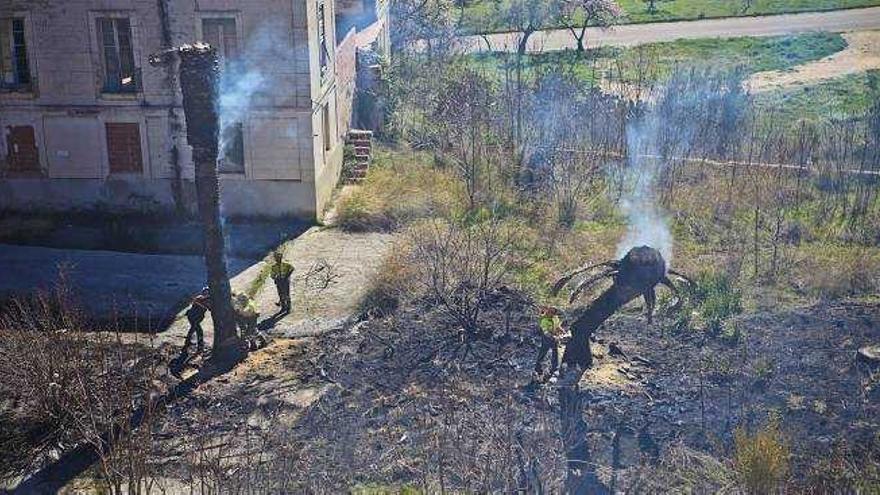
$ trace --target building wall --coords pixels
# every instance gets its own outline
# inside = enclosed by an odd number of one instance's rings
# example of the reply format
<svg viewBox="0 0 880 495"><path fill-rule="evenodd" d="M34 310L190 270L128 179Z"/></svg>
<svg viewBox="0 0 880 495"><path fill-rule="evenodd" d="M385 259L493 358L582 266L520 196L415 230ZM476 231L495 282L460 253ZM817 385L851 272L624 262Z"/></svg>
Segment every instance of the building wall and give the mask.
<svg viewBox="0 0 880 495"><path fill-rule="evenodd" d="M341 174L344 142L339 138L339 124L337 120L337 100L336 59L334 55L336 46L335 23L335 2L331 0L318 0L306 2L307 17L315 26L308 31L310 52L316 54L320 53L318 5L324 4L324 24L325 46L328 53L328 64L323 74L320 65L320 56L310 57L311 71L311 82L313 145L313 156L316 197L317 215L320 220Z"/></svg>
<svg viewBox="0 0 880 495"><path fill-rule="evenodd" d="M177 83L166 69L149 66L148 56L166 46L191 42L201 37L202 17L234 16L240 52L246 59L245 69L234 78L234 88L251 76L261 81L253 91L240 90L244 107L233 113L242 125L244 141L244 174L222 175L224 210L227 215L316 217L329 196L327 184L315 184L315 178L336 185L334 153L327 153L322 136L324 105L332 107L330 129L336 129L333 0L325 0L330 64L329 76L319 77L316 0L43 0L6 0L0 3L0 17L25 16L30 70L34 80L33 91L24 94L0 91L0 130L0 209L41 208L59 210L111 206L118 209L142 209L145 204L162 209L181 205L192 212L195 199L191 196L193 169ZM96 17L108 15L130 17L135 64L140 74L140 90L134 94L106 94L101 92L101 58ZM106 123L136 123L140 137L142 173L110 173ZM10 127L32 125L38 146L41 178L5 173ZM338 137L332 138L332 148L341 148Z"/></svg>
<svg viewBox="0 0 880 495"><path fill-rule="evenodd" d="M356 30L352 28L338 46L336 50L336 56L337 112L338 134L343 140L351 126L354 100L356 88L357 66L357 35Z"/></svg>

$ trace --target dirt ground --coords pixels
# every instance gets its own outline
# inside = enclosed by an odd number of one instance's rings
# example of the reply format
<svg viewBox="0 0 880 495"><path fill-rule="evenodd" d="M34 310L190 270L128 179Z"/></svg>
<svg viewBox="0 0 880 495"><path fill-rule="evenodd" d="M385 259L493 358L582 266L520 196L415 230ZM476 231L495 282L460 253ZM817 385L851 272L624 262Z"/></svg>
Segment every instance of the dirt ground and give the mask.
<svg viewBox="0 0 880 495"><path fill-rule="evenodd" d="M848 44L845 49L822 59L805 64L783 71L771 71L756 73L746 82L746 87L753 92L762 92L794 86L815 84L842 76L861 73L873 69L880 68L880 31L856 31L842 34Z"/></svg>
<svg viewBox="0 0 880 495"><path fill-rule="evenodd" d="M537 341L532 314L506 314L498 303L486 310L485 324L494 331L491 338L469 341L439 313L419 304L399 310L395 315L314 336L277 341L225 377L204 386L169 410L174 465L186 466L181 439L199 438L198 431L225 432L228 439L261 438L283 462L259 475L261 482L278 479L284 471L286 487L321 493L339 492L360 485L413 485L436 491L440 486L473 492L510 491L515 487L541 485L551 493L566 485L564 454L574 440L561 426L560 390L554 384L536 385L531 374ZM736 342L697 333L662 334L661 325L647 326L637 304L608 321L595 335L595 365L581 379L579 414L585 424L589 468L611 491L644 489L644 471L682 445L711 459L729 458L735 427L758 428L772 415L782 418L782 429L793 448L795 476L803 476L808 467L840 445L873 450L880 425L880 376L855 360L857 347L876 340L880 323L880 300L820 303L811 307L746 314L735 322L740 336ZM608 352L612 342L626 355ZM726 461L711 461L728 471Z"/></svg>

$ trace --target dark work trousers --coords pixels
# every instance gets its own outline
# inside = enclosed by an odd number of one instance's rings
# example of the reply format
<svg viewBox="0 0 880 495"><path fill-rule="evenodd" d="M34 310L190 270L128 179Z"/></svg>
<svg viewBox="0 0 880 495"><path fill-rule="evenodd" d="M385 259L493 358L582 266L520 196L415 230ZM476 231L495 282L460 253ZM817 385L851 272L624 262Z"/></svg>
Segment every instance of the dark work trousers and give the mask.
<svg viewBox="0 0 880 495"><path fill-rule="evenodd" d="M542 371L542 363L549 349L551 353L551 363L550 374L557 370L559 362L558 355L558 342L555 337L543 332L541 334L541 346L537 356L535 367L535 371L540 374Z"/></svg>
<svg viewBox="0 0 880 495"><path fill-rule="evenodd" d="M280 306L282 311L291 312L290 278L280 278L274 280L278 294Z"/></svg>
<svg viewBox="0 0 880 495"><path fill-rule="evenodd" d="M188 319L190 326L184 346L184 351L188 350L194 335L197 339L197 348L200 352L204 347L204 339L201 324L204 318L204 315L200 316L188 315Z"/></svg>

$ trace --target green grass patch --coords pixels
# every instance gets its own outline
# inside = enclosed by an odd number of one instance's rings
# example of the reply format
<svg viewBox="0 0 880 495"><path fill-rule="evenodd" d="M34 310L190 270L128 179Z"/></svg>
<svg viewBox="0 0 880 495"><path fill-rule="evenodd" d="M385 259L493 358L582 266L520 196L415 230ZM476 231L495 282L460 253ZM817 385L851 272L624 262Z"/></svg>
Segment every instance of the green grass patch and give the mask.
<svg viewBox="0 0 880 495"><path fill-rule="evenodd" d="M772 111L775 119L785 121L804 120L814 122L821 122L835 119L840 120L865 115L871 107L880 97L880 70L872 70L865 73L844 76L818 84L801 86L770 91L756 95L756 104L767 112Z"/></svg>
<svg viewBox="0 0 880 495"><path fill-rule="evenodd" d="M642 0L620 0L619 3L625 14L619 21L620 24L660 22L714 18L766 15L843 9L875 6L880 5L880 0L754 0L748 7L744 1L718 0L656 0L654 12L649 12L647 3ZM463 11L457 9L452 17L457 21L461 18L461 24L463 31L471 33L482 33L506 31L511 30L511 26L507 24L503 16L505 2L501 0L478 0L471 2ZM558 27L558 23L549 19L546 28Z"/></svg>
<svg viewBox="0 0 880 495"><path fill-rule="evenodd" d="M846 48L847 42L839 33L810 33L809 34L759 38L747 37L720 39L698 39L648 44L635 47L606 47L590 50L585 55L571 50L527 55L524 66L526 77L534 77L549 70L562 68L586 84L596 84L601 78L633 82L638 81L640 68L645 69L640 76L648 81L660 80L666 77L677 67L709 67L720 70L741 67L745 75L764 71L789 69L802 64L821 59ZM477 54L470 57L470 63L490 75L501 78L506 66L513 63L513 56L502 54Z"/></svg>

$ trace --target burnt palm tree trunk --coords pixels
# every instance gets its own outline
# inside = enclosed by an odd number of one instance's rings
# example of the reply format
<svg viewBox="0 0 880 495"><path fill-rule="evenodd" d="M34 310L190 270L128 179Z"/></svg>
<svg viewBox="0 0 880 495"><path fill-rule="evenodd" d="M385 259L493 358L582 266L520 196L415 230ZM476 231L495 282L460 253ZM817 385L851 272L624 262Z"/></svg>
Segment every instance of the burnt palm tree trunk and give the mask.
<svg viewBox="0 0 880 495"><path fill-rule="evenodd" d="M584 371L592 365L592 357L590 349L590 339L593 333L602 323L623 306L640 295L640 291L635 288L624 284L615 283L605 291L585 310L571 326L572 338L570 342L566 347L563 357L562 362L577 366Z"/></svg>
<svg viewBox="0 0 880 495"><path fill-rule="evenodd" d="M186 124L188 142L192 146L198 206L203 228L204 253L211 299L211 312L214 325L212 360L224 361L237 359L241 354L235 327L234 313L231 303L231 292L225 259L225 249L220 212L219 181L217 169L219 122L217 109L219 65L216 50L208 45L198 44L179 48L180 80Z"/></svg>

